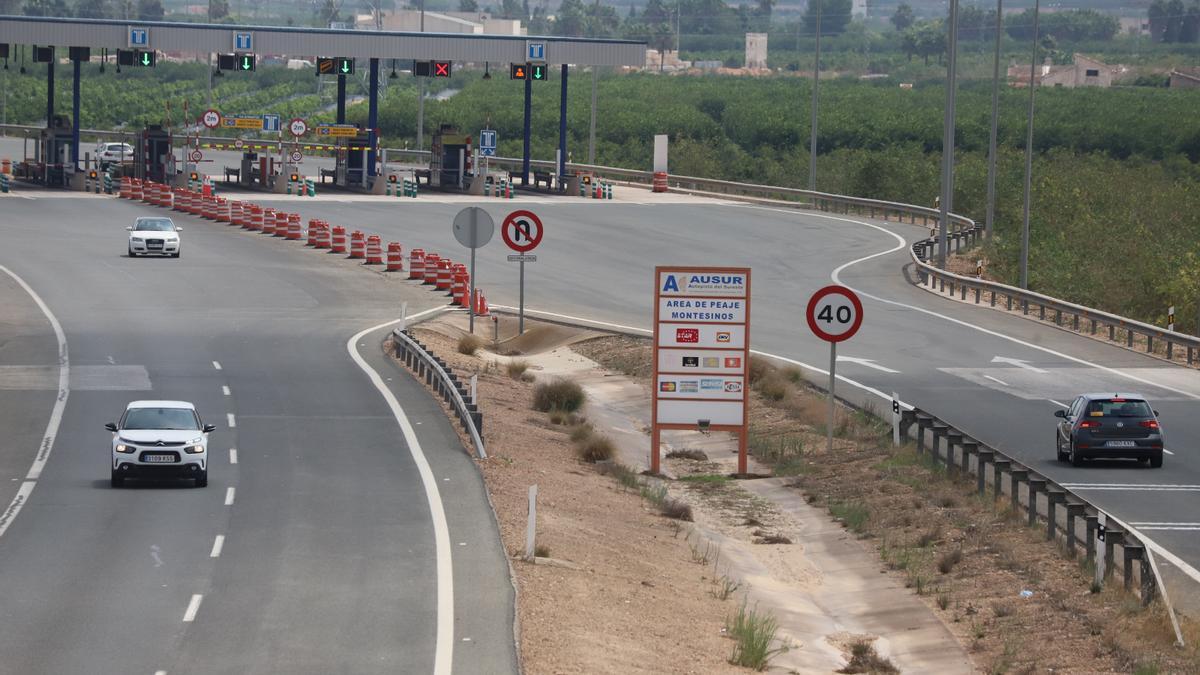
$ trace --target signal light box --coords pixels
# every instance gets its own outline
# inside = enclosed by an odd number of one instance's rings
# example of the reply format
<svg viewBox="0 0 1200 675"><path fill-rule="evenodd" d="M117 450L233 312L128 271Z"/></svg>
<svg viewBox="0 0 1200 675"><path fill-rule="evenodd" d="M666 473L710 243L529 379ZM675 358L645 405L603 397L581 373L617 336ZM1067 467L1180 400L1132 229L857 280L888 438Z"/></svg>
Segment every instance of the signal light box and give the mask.
<svg viewBox="0 0 1200 675"><path fill-rule="evenodd" d="M336 57L322 57L317 59L317 68L318 74L324 75L329 74L346 75L355 73L355 60L352 58Z"/></svg>
<svg viewBox="0 0 1200 675"><path fill-rule="evenodd" d="M127 50L117 49L117 63L119 66L136 67L154 67L156 64L156 52L152 50Z"/></svg>
<svg viewBox="0 0 1200 675"><path fill-rule="evenodd" d="M253 71L256 69L256 58L254 54L246 53L240 54L218 54L218 70Z"/></svg>

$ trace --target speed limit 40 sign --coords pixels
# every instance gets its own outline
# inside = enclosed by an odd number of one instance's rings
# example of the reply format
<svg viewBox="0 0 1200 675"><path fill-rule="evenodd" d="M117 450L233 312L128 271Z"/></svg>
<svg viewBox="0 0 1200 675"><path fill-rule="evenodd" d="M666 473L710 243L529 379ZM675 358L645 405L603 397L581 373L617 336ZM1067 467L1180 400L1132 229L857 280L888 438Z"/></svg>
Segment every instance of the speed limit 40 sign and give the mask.
<svg viewBox="0 0 1200 675"><path fill-rule="evenodd" d="M861 326L863 315L862 303L854 292L843 286L831 285L818 290L810 299L807 307L806 316L809 327L816 336L825 341L834 343L843 341L853 336Z"/></svg>

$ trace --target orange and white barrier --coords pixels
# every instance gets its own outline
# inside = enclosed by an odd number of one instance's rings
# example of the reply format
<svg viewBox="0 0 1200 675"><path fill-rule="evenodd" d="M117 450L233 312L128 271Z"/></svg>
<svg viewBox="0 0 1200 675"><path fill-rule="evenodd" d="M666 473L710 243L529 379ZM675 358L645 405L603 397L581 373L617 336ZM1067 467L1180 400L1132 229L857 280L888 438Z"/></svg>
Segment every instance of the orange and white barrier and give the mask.
<svg viewBox="0 0 1200 675"><path fill-rule="evenodd" d="M131 182L131 199L136 200L141 200L143 197L143 188L141 180L133 179Z"/></svg>
<svg viewBox="0 0 1200 675"><path fill-rule="evenodd" d="M202 217L209 220L217 220L217 198L210 196L203 197L203 208Z"/></svg>
<svg viewBox="0 0 1200 675"><path fill-rule="evenodd" d="M410 251L409 279L423 280L424 276L424 269L425 251L420 248L415 248Z"/></svg>
<svg viewBox="0 0 1200 675"><path fill-rule="evenodd" d="M335 226L332 228L331 247L331 252L340 254L347 252L347 237L345 228L341 226Z"/></svg>
<svg viewBox="0 0 1200 675"><path fill-rule="evenodd" d="M310 219L308 225L306 246L317 247L318 237L321 221L317 219Z"/></svg>
<svg viewBox="0 0 1200 675"><path fill-rule="evenodd" d="M230 225L243 226L243 221L242 202L238 201L232 201L230 204Z"/></svg>
<svg viewBox="0 0 1200 675"><path fill-rule="evenodd" d="M289 240L300 240L303 236L303 229L300 214L293 213L288 214L286 228L286 238Z"/></svg>
<svg viewBox="0 0 1200 675"><path fill-rule="evenodd" d="M332 237L329 223L322 220L319 224L316 247L320 249L330 249L332 246Z"/></svg>
<svg viewBox="0 0 1200 675"><path fill-rule="evenodd" d="M366 259L365 264L372 265L383 264L383 253L381 240L378 235L369 235L366 241Z"/></svg>
<svg viewBox="0 0 1200 675"><path fill-rule="evenodd" d="M263 210L263 222L261 230L264 234L273 235L275 231L275 226L276 220L274 208L264 207Z"/></svg>
<svg viewBox="0 0 1200 675"><path fill-rule="evenodd" d="M449 259L439 259L437 267L437 276L435 284L435 289L450 292L452 286L453 264Z"/></svg>
<svg viewBox="0 0 1200 675"><path fill-rule="evenodd" d="M363 232L356 230L350 234L350 246L349 259L361 259L365 258L366 248L366 237Z"/></svg>
<svg viewBox="0 0 1200 675"><path fill-rule="evenodd" d="M277 237L285 237L288 232L288 213L281 211L276 211L275 216L275 227L273 235Z"/></svg>
<svg viewBox="0 0 1200 675"><path fill-rule="evenodd" d="M168 209L174 209L174 190L168 186L164 185L162 191L162 201L161 206Z"/></svg>
<svg viewBox="0 0 1200 675"><path fill-rule="evenodd" d="M452 292L452 304L460 306L464 308L468 306L469 286L469 276L465 271L455 270L453 279Z"/></svg>
<svg viewBox="0 0 1200 675"><path fill-rule="evenodd" d="M403 271L403 262L402 245L397 242L389 242L387 248L386 271Z"/></svg>
<svg viewBox="0 0 1200 675"><path fill-rule="evenodd" d="M265 226L265 215L263 207L252 203L251 208L251 217L249 229L253 231L262 231Z"/></svg>
<svg viewBox="0 0 1200 675"><path fill-rule="evenodd" d="M433 253L427 253L424 260L424 271L422 283L436 286L438 266L440 259L440 255Z"/></svg>
<svg viewBox="0 0 1200 675"><path fill-rule="evenodd" d="M231 207L228 199L219 197L217 199L217 218L218 222L229 223L231 222Z"/></svg>
<svg viewBox="0 0 1200 675"><path fill-rule="evenodd" d="M132 180L128 177L122 177L120 182L119 195L120 198L129 199L132 197Z"/></svg>

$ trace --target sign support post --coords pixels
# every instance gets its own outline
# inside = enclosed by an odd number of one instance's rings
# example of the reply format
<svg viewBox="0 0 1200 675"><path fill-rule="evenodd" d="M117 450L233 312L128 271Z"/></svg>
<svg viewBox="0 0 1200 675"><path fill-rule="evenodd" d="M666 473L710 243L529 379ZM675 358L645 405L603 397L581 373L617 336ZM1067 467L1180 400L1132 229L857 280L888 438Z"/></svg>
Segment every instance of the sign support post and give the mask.
<svg viewBox="0 0 1200 675"><path fill-rule="evenodd" d="M511 213L504 219L501 231L505 243L519 255L509 255L509 261L519 261L519 299L518 334L524 334L524 313L525 261L536 261L536 256L526 254L535 248L541 241L544 231L542 223L535 213L525 210L519 210Z"/></svg>
<svg viewBox="0 0 1200 675"><path fill-rule="evenodd" d="M830 354L829 377L827 426L827 452L831 453L833 448L833 435L835 416L835 387L836 377L835 373L836 367L836 350L837 342L830 342Z"/></svg>
<svg viewBox="0 0 1200 675"><path fill-rule="evenodd" d="M809 300L806 311L806 319L811 331L819 338L830 343L830 354L827 429L827 451L832 452L836 409L835 385L836 381L836 346L838 342L848 339L855 334L861 325L863 316L863 310L861 302L855 293L848 288L836 285L829 285L815 292Z"/></svg>
<svg viewBox="0 0 1200 675"><path fill-rule="evenodd" d="M468 303L469 317L469 332L474 333L475 306L475 293L476 249L487 244L491 240L495 227L491 217L484 209L477 207L468 207L461 210L456 216L453 223L453 233L459 243L469 248L471 252L469 273L470 279L470 286Z"/></svg>

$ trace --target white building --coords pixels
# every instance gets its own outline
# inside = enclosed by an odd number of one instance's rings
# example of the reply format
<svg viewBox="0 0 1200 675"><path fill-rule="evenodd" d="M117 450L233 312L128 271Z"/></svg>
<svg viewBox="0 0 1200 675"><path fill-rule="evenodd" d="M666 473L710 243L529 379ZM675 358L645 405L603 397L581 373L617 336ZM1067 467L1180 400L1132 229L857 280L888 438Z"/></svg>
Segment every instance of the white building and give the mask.
<svg viewBox="0 0 1200 675"><path fill-rule="evenodd" d="M746 33L745 38L745 67L748 69L763 69L767 68L767 55L768 33Z"/></svg>
<svg viewBox="0 0 1200 675"><path fill-rule="evenodd" d="M499 35L523 35L527 32L520 20L496 19L485 13L445 12L425 11L424 16L424 32ZM422 28L421 10L405 10L383 12L380 29L390 31L420 32ZM355 28L369 30L377 29L376 17L370 13L356 16Z"/></svg>

